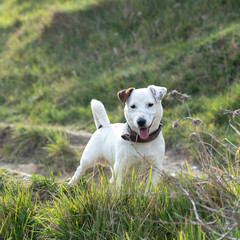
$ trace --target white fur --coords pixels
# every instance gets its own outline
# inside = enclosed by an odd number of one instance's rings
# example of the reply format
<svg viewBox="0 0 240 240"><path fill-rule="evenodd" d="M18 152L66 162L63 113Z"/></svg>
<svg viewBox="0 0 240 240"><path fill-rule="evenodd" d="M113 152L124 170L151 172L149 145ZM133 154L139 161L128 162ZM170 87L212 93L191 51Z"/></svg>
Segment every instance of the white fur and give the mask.
<svg viewBox="0 0 240 240"><path fill-rule="evenodd" d="M149 127L149 134L157 129L162 118L163 111L161 103L161 100L166 93L168 89L152 85L147 88L134 89L131 93L125 104L124 111L125 117L128 123L125 123L110 124L104 107L102 103L96 100L92 100L91 104L95 123L97 128L101 125L102 127L94 132L83 153L80 161L80 165L69 183L70 186L74 185L84 174L87 169L97 164L101 164L109 166L112 172L111 182L116 182L120 188L120 186L127 168L131 167L136 164L141 164L145 162L150 166L152 166L152 174L151 179L152 185L156 185L158 183L165 151L165 144L161 131L157 138L152 141L145 143L137 143L124 140L120 135L127 133L127 124L135 131L139 133L138 121L140 118L146 120L145 127Z"/></svg>
<svg viewBox="0 0 240 240"><path fill-rule="evenodd" d="M110 122L105 109L103 104L101 102L94 99L91 101L91 105L94 121L97 129L101 127L105 127L111 124L110 123Z"/></svg>

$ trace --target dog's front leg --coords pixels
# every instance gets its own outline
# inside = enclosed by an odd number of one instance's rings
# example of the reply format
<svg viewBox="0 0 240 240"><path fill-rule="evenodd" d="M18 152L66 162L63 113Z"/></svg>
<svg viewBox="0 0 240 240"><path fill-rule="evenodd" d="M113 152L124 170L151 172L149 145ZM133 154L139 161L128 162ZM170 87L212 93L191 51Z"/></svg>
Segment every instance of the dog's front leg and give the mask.
<svg viewBox="0 0 240 240"><path fill-rule="evenodd" d="M116 186L117 189L120 190L123 179L124 171L125 173L126 164L125 164L127 157L128 157L126 153L125 154L122 148L122 151L119 151L119 148L118 151L117 151L115 156L114 173L114 178Z"/></svg>
<svg viewBox="0 0 240 240"><path fill-rule="evenodd" d="M81 165L77 168L77 169L74 175L70 180L68 184L70 186L72 186L78 182L85 172Z"/></svg>

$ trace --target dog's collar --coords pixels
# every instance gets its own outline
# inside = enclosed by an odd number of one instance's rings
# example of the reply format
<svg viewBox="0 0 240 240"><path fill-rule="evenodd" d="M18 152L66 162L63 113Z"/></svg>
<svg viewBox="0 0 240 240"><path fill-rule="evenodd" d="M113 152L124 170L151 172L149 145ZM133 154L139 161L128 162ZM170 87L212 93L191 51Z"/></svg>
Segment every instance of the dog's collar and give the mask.
<svg viewBox="0 0 240 240"><path fill-rule="evenodd" d="M139 133L138 135L135 131L134 132L128 124L128 130L129 134L125 134L121 135L122 138L127 141L137 142L144 143L152 141L157 138L160 132L161 132L162 126L163 126L162 121L161 121L157 130L156 130L150 134L149 135L148 139L141 139L139 135Z"/></svg>

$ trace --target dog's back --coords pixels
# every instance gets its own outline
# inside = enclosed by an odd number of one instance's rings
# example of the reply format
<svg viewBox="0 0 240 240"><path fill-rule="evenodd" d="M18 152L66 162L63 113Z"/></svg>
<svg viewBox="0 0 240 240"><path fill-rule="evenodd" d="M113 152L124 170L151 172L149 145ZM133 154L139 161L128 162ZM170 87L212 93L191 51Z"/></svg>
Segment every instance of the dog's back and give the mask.
<svg viewBox="0 0 240 240"><path fill-rule="evenodd" d="M102 128L100 127L105 127L109 125L110 125L110 121L108 117L105 109L103 104L99 101L94 99L91 102L91 104L92 112L95 124L97 129Z"/></svg>

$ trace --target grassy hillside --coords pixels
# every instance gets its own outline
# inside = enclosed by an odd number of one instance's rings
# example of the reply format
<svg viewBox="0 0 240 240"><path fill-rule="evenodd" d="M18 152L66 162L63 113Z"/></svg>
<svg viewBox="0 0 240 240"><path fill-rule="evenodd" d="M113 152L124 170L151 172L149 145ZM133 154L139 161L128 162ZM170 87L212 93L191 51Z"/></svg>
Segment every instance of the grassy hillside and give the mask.
<svg viewBox="0 0 240 240"><path fill-rule="evenodd" d="M104 103L111 114L111 119L115 121L123 121L122 111L116 96L117 91L130 86L139 87L144 87L150 84L162 85L167 87L169 91L174 89L192 95L191 110L194 116L200 115L206 124L217 126L222 124L224 120L218 108L222 106L233 110L239 108L240 89L239 85L240 61L240 33L239 16L240 4L238 0L226 1L210 0L192 1L159 1L155 0L127 1L43 1L29 1L11 0L0 2L0 26L1 30L0 49L0 117L1 121L14 123L19 122L42 124L76 125L80 128L91 120L91 112L88 104L92 98L97 98ZM187 112L178 104L165 102L165 110L166 124L182 116ZM223 127L223 133L227 128Z"/></svg>

